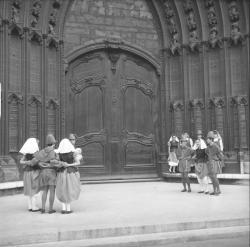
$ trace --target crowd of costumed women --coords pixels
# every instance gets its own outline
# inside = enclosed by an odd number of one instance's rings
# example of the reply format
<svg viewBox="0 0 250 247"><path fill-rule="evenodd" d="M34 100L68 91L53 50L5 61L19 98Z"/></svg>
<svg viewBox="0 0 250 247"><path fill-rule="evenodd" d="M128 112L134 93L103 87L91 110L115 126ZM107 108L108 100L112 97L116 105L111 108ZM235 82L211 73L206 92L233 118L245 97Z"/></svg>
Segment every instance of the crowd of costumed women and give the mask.
<svg viewBox="0 0 250 247"><path fill-rule="evenodd" d="M28 211L32 212L36 212L40 211L43 215L46 212L50 214L55 213L54 205L55 195L62 205L61 214L69 214L73 212L71 209L71 202L77 200L79 197L81 189L80 185L80 176L78 168L82 159L82 154L81 149L75 147L76 137L74 134L70 134L68 138L62 139L57 149L55 149L56 142L55 137L50 133L46 138L46 147L39 151L39 140L36 138L28 138L20 150L22 156L20 163L23 167L24 194L28 199ZM40 195L41 197L42 205L40 209L37 205L37 200ZM49 195L49 209L46 211L46 204L48 193Z"/></svg>

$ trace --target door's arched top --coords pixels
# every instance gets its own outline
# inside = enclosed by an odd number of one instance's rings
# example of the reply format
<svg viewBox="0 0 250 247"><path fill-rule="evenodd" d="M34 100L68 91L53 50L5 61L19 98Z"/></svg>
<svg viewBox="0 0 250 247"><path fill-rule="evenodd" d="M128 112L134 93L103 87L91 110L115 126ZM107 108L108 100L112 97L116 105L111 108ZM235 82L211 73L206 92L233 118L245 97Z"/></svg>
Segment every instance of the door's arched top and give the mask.
<svg viewBox="0 0 250 247"><path fill-rule="evenodd" d="M121 39L111 38L107 38L105 39L97 39L93 41L89 42L87 42L84 44L78 47L66 55L64 59L66 65L67 65L72 62L80 56L81 56L92 51L103 49L121 50L130 52L131 53L135 54L140 57L149 62L156 70L159 76L161 72L160 65L156 58L149 52L144 50L140 47L136 45L130 43Z"/></svg>

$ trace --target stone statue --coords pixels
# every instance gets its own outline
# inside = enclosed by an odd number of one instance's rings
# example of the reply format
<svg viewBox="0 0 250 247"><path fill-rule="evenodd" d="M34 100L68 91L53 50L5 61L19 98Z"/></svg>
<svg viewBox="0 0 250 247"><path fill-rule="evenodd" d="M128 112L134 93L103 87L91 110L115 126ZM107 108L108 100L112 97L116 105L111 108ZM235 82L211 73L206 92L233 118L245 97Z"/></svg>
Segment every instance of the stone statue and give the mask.
<svg viewBox="0 0 250 247"><path fill-rule="evenodd" d="M236 22L232 24L231 27L231 39L230 37L231 42L233 45L237 45L243 41L243 36L241 32L240 31L239 23L237 22Z"/></svg>
<svg viewBox="0 0 250 247"><path fill-rule="evenodd" d="M197 32L197 30L194 30L190 32L189 35L189 47L192 52L198 49L199 47L199 42L200 44Z"/></svg>
<svg viewBox="0 0 250 247"><path fill-rule="evenodd" d="M235 1L234 1L230 3L229 6L229 14L230 20L231 22L235 22L239 20L239 12Z"/></svg>

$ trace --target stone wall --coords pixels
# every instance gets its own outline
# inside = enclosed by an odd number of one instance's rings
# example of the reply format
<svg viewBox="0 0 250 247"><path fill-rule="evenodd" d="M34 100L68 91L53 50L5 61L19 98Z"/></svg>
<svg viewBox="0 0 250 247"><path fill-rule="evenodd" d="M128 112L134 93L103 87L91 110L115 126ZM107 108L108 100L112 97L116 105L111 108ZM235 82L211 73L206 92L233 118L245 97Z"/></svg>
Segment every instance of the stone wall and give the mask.
<svg viewBox="0 0 250 247"><path fill-rule="evenodd" d="M130 0L126 1L120 0L76 0L72 5L67 17L65 25L64 37L65 47L65 54L66 54L78 46L83 44L88 41L111 36L119 37L123 40L133 43L149 51L157 57L159 54L160 48L158 35L154 24L152 15L145 0Z"/></svg>

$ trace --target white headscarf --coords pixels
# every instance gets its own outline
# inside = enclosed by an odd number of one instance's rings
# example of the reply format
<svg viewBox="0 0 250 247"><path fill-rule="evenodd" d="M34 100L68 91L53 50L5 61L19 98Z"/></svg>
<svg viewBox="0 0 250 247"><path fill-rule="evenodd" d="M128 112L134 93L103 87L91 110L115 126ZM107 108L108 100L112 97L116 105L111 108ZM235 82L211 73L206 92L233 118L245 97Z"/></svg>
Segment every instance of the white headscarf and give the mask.
<svg viewBox="0 0 250 247"><path fill-rule="evenodd" d="M63 153L61 154L66 153L75 152L75 149L71 142L70 143L69 139L65 138L63 139L62 139L57 150L54 150L58 153Z"/></svg>
<svg viewBox="0 0 250 247"><path fill-rule="evenodd" d="M179 142L179 140L177 136L175 136L176 142ZM173 139L173 136L171 136L169 140L170 143Z"/></svg>
<svg viewBox="0 0 250 247"><path fill-rule="evenodd" d="M26 154L33 154L37 152L38 150L39 152L38 142L37 144L37 139L35 138L28 138L22 147L19 152L25 155Z"/></svg>
<svg viewBox="0 0 250 247"><path fill-rule="evenodd" d="M193 150L199 149L198 148L198 147L201 149L206 149L207 147L207 146L204 140L202 139L200 139L198 140L197 139L193 146ZM200 146L199 144L199 146L195 143L198 141L199 141Z"/></svg>

